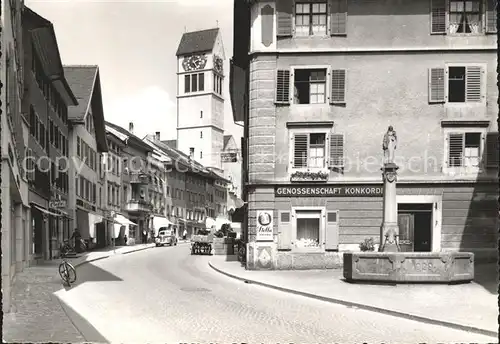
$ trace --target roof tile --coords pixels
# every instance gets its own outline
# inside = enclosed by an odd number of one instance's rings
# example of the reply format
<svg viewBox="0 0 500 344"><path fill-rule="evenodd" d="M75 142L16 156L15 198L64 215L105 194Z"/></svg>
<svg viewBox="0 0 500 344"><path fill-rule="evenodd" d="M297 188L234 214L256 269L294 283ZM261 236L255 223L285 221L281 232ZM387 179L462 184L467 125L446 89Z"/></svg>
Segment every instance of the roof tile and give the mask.
<svg viewBox="0 0 500 344"><path fill-rule="evenodd" d="M187 55L197 53L212 51L216 41L217 36L219 32L219 28L210 29L184 33L179 44L176 56Z"/></svg>
<svg viewBox="0 0 500 344"><path fill-rule="evenodd" d="M64 74L74 94L78 101L78 106L73 106L68 109L68 118L71 120L83 120L86 114L92 94L93 89L96 76L99 66L93 65L91 66L64 66Z"/></svg>

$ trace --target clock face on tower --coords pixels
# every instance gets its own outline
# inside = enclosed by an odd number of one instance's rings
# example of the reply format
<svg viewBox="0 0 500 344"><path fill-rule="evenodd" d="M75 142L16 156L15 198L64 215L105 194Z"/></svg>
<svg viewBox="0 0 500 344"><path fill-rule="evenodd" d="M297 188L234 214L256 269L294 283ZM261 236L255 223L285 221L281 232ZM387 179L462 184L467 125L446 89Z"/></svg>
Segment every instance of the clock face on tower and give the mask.
<svg viewBox="0 0 500 344"><path fill-rule="evenodd" d="M197 70L205 68L207 61L206 55L204 54L202 55L193 55L184 57L182 64L183 67L185 71L190 71Z"/></svg>
<svg viewBox="0 0 500 344"><path fill-rule="evenodd" d="M223 62L222 58L216 55L215 54L213 58L214 60L214 70L219 73L222 74L223 74Z"/></svg>

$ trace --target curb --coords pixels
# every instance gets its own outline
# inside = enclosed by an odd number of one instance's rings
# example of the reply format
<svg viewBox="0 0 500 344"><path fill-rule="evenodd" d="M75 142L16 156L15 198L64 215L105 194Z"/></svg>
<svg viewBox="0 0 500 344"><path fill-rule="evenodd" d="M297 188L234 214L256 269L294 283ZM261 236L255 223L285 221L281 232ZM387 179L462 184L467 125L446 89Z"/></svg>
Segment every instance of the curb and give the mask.
<svg viewBox="0 0 500 344"><path fill-rule="evenodd" d="M425 317L412 314L367 305L344 300L321 296L300 291L281 287L274 285L245 278L226 272L216 267L210 262L207 264L214 270L224 275L244 282L248 284L253 284L273 289L284 292L332 303L343 305L352 308L357 308L392 316L411 320L433 325L444 326L446 327L493 337L498 337L498 333L496 332L471 326L468 326L440 320Z"/></svg>

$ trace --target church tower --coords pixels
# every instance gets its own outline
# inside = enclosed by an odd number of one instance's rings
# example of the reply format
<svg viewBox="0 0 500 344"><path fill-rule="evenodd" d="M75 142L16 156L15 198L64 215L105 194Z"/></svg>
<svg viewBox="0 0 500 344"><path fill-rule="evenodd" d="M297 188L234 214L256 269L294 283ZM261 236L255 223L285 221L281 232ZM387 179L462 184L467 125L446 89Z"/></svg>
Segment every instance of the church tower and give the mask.
<svg viewBox="0 0 500 344"><path fill-rule="evenodd" d="M189 155L204 166L222 170L221 154L224 140L224 99L223 92L225 55L220 30L217 28L206 30L184 33L182 37L176 54L177 58L177 149Z"/></svg>

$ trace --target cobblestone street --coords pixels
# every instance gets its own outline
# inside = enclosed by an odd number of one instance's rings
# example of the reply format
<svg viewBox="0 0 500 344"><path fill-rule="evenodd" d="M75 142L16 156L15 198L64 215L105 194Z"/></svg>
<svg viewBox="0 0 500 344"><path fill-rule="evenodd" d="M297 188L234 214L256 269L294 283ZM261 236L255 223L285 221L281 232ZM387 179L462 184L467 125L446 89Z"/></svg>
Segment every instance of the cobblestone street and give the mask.
<svg viewBox="0 0 500 344"><path fill-rule="evenodd" d="M162 247L85 264L78 269L79 279L71 289L60 289L55 294L73 311L70 316L87 340L98 342L98 338L114 343L217 342L294 342L298 343L321 342L383 342L387 343L418 342L491 342L494 338L381 314L311 299L237 281L214 271L208 265L209 256L190 256L188 245L175 247Z"/></svg>
<svg viewBox="0 0 500 344"><path fill-rule="evenodd" d="M29 268L17 275L16 281L13 291L13 306L11 312L4 314L3 337L7 342L81 342L86 340L72 323L68 317L55 293L62 288L61 279L58 273L58 262L54 261L46 264Z"/></svg>
<svg viewBox="0 0 500 344"><path fill-rule="evenodd" d="M100 338L95 333L91 325L87 324L85 320L78 317L71 308L64 304L55 294L60 290L64 290L58 271L59 260L55 260L25 269L23 272L17 274L12 294L13 299L11 312L4 314L3 337L7 342L82 342ZM77 266L85 261L106 258L113 255L133 252L151 247L153 245L138 245L127 247L90 252L70 260L73 265ZM91 338L85 338L77 328L84 328ZM78 320L77 327L70 318Z"/></svg>

